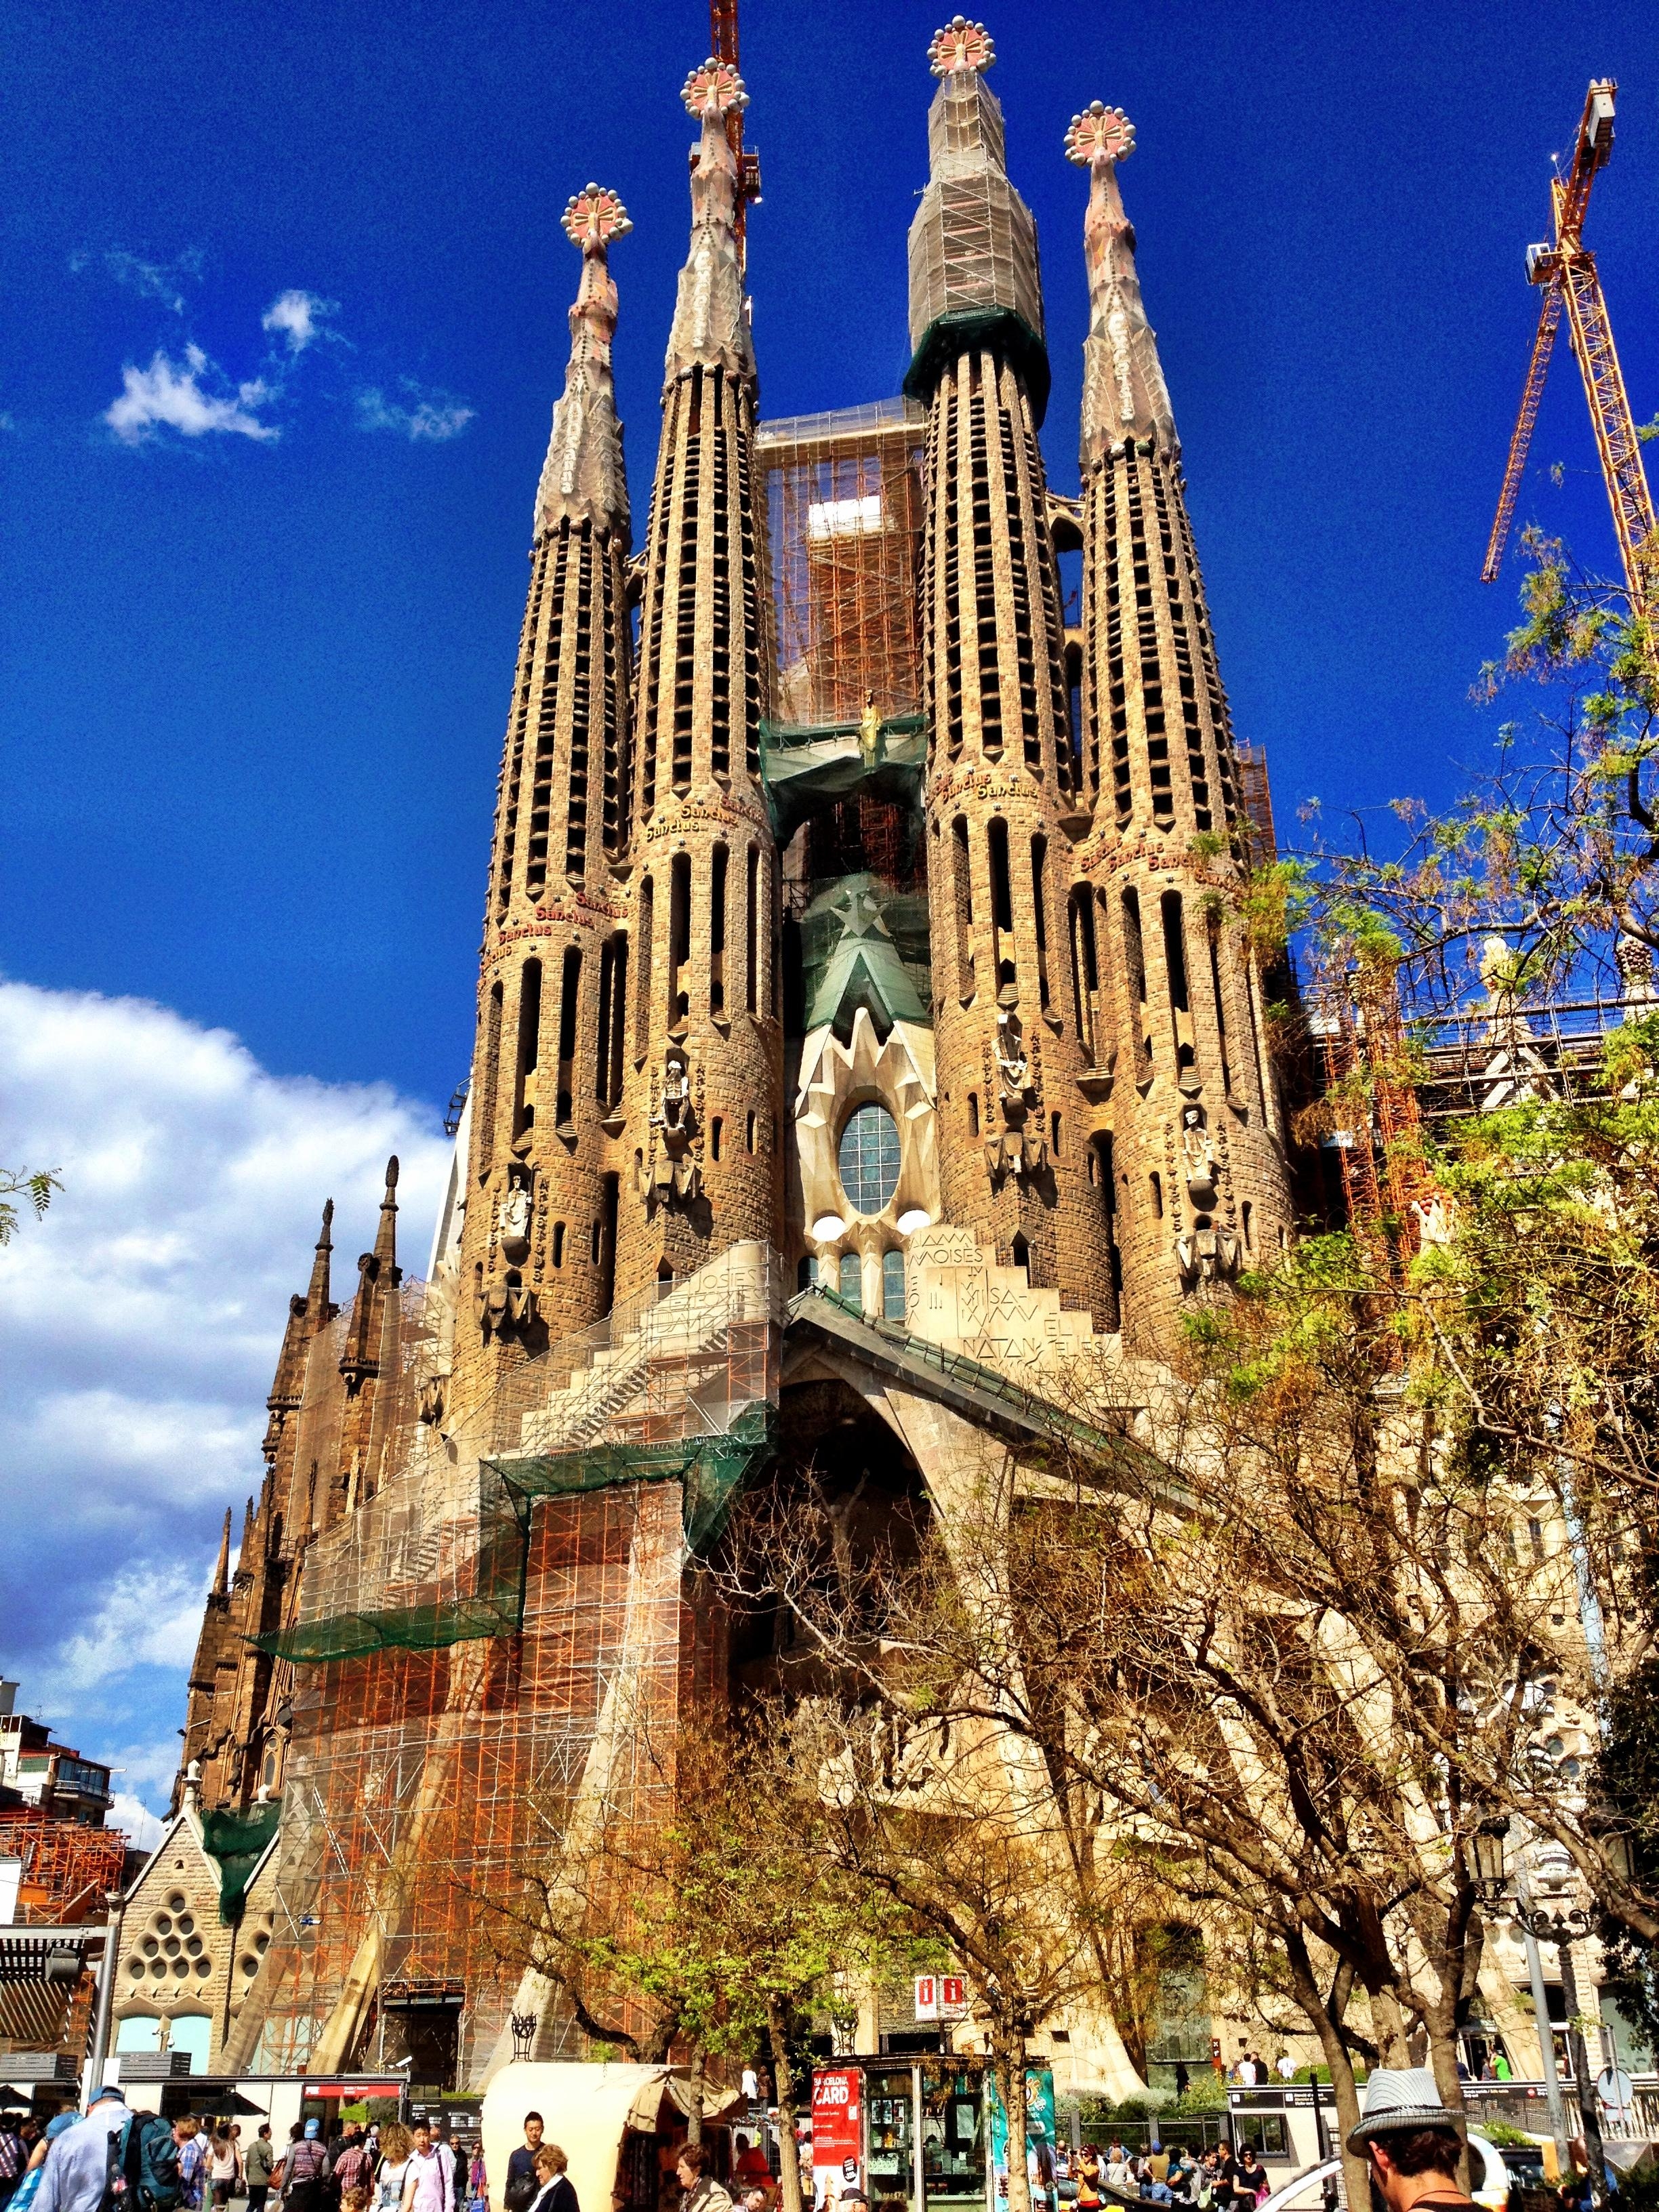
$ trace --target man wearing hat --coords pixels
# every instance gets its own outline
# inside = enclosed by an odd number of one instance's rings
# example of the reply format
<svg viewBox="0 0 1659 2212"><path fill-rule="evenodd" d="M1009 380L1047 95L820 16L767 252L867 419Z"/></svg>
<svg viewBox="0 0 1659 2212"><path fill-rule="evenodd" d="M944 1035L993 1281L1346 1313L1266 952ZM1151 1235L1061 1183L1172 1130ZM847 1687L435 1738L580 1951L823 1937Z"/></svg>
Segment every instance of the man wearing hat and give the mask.
<svg viewBox="0 0 1659 2212"><path fill-rule="evenodd" d="M84 2116L52 2142L33 2203L34 2212L99 2212L106 2188L112 2138L117 2137L131 2117L120 2088L111 2084L97 2090Z"/></svg>
<svg viewBox="0 0 1659 2212"><path fill-rule="evenodd" d="M1392 2212L1458 2212L1474 2203L1455 2179L1467 2126L1465 2116L1444 2107L1428 2068L1374 2069L1366 2083L1362 2120L1347 2138L1347 2149L1368 2154L1372 2182Z"/></svg>

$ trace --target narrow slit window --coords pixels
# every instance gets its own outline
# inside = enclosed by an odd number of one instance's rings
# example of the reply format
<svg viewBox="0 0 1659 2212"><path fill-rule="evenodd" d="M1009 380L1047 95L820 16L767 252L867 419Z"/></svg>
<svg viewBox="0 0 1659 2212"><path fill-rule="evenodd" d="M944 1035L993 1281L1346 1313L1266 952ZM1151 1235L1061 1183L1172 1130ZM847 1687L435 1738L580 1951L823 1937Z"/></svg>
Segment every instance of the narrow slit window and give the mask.
<svg viewBox="0 0 1659 2212"><path fill-rule="evenodd" d="M1047 839L1039 834L1031 840L1031 878L1039 997L1042 1008L1047 1012L1050 999L1048 975L1045 886Z"/></svg>
<svg viewBox="0 0 1659 2212"><path fill-rule="evenodd" d="M565 1224L562 1220L553 1224L552 1249L552 1263L556 1269L563 1266L565 1239Z"/></svg>
<svg viewBox="0 0 1659 2212"><path fill-rule="evenodd" d="M709 928L710 955L709 987L711 1014L721 1015L726 1006L726 958L728 849L723 843L714 848L711 868Z"/></svg>
<svg viewBox="0 0 1659 2212"><path fill-rule="evenodd" d="M855 1252L846 1252L840 1256L838 1273L838 1288L840 1297L849 1304L862 1310L862 1268L860 1255Z"/></svg>
<svg viewBox="0 0 1659 2212"><path fill-rule="evenodd" d="M671 866L667 990L668 1022L671 1031L681 1030L689 1020L690 996L687 975L690 949L690 856L686 853L674 854Z"/></svg>
<svg viewBox="0 0 1659 2212"><path fill-rule="evenodd" d="M487 1177L493 1164L495 1115L497 1104L503 1006L503 988L499 981L492 986L487 1004L483 1058L483 1079L480 1107L477 1154L479 1178Z"/></svg>
<svg viewBox="0 0 1659 2212"><path fill-rule="evenodd" d="M651 975L653 953L653 918L654 889L653 878L647 876L641 881L639 904L640 951L636 977L635 1030L635 1054L636 1061L643 1059L648 1050L649 1036Z"/></svg>
<svg viewBox="0 0 1659 2212"><path fill-rule="evenodd" d="M1177 890L1163 893L1160 904L1166 971L1172 1026L1175 1036L1176 1067L1181 1070L1193 1068L1195 1060L1194 1034L1191 1014L1186 954L1182 896Z"/></svg>
<svg viewBox="0 0 1659 2212"><path fill-rule="evenodd" d="M607 939L600 948L594 1065L594 1097L601 1105L608 1103L613 1007L614 977L618 939Z"/></svg>
<svg viewBox="0 0 1659 2212"><path fill-rule="evenodd" d="M527 961L521 973L518 1031L518 1077L514 1129L515 1139L535 1124L539 1054L542 972L539 961Z"/></svg>
<svg viewBox="0 0 1659 2212"><path fill-rule="evenodd" d="M745 1010L751 1016L758 1012L759 892L759 873L760 854L757 848L751 845L747 850L745 910Z"/></svg>
<svg viewBox="0 0 1659 2212"><path fill-rule="evenodd" d="M574 1066L582 954L578 947L567 949L563 958L558 1048L559 1053L556 1115L556 1125L562 1129L571 1124L574 1111Z"/></svg>
<svg viewBox="0 0 1659 2212"><path fill-rule="evenodd" d="M1134 1028L1137 1080L1145 1080L1152 1070L1152 1042L1147 1017L1147 989L1140 911L1138 892L1132 886L1123 890L1121 902L1126 974L1131 996L1131 1015Z"/></svg>
<svg viewBox="0 0 1659 2212"><path fill-rule="evenodd" d="M951 824L951 856L957 935L957 994L964 1004L975 994L974 957L972 936L974 916L968 826L965 817L958 816Z"/></svg>
<svg viewBox="0 0 1659 2212"><path fill-rule="evenodd" d="M905 1269L903 1255L899 1249L890 1249L882 1255L883 1318L892 1322L902 1322L906 1315Z"/></svg>
<svg viewBox="0 0 1659 2212"><path fill-rule="evenodd" d="M715 1116L711 1120L710 1133L710 1151L712 1161L717 1163L720 1160L723 1128L722 1117Z"/></svg>

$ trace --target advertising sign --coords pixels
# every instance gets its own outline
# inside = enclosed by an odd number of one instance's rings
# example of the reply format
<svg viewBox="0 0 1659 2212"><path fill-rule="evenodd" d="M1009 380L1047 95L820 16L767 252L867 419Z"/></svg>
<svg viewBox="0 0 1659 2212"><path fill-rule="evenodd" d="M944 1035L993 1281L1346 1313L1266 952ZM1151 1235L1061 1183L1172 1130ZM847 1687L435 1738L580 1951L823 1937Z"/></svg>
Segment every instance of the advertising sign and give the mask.
<svg viewBox="0 0 1659 2212"><path fill-rule="evenodd" d="M816 2212L828 2212L848 2189L863 2188L864 2122L862 2070L855 2065L815 2069L813 2076L811 2161Z"/></svg>
<svg viewBox="0 0 1659 2212"><path fill-rule="evenodd" d="M918 2022L955 2020L967 2016L966 1984L963 1976L927 1974L915 1978L915 2018Z"/></svg>
<svg viewBox="0 0 1659 2212"><path fill-rule="evenodd" d="M1026 2072L1027 2128L1026 2154L1034 2206L1054 2202L1048 2193L1057 2136L1053 2075L1051 2069L1030 2067ZM986 2079L991 2109L992 2161L998 2201L1007 2202L1009 2132L1007 2116L994 2076L988 2069Z"/></svg>

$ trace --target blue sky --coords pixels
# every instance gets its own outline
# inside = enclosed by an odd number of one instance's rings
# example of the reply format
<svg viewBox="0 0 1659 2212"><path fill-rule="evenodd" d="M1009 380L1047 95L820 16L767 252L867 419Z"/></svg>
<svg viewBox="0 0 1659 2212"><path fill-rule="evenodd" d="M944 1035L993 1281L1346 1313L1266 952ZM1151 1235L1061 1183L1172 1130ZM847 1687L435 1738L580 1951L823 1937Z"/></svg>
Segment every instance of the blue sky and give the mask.
<svg viewBox="0 0 1659 2212"><path fill-rule="evenodd" d="M463 0L6 3L0 352L0 698L8 815L0 966L21 989L15 1035L71 1035L77 1007L118 1091L137 1023L143 1066L219 1030L220 1097L283 1103L293 1125L418 1137L465 1069L492 792L525 582L531 499L564 358L576 263L556 216L590 177L619 190L636 225L613 258L623 301L616 358L639 525L653 464L661 357L688 217L681 79L708 45L701 7ZM1476 579L1536 312L1521 253L1547 227L1548 156L1568 147L1589 76L1621 80L1617 149L1589 220L1638 415L1658 410L1659 53L1650 1L1152 0L1134 9L1055 3L992 15L1012 169L1040 223L1055 382L1044 441L1054 483L1075 489L1085 180L1059 154L1069 116L1096 96L1128 108L1139 143L1122 179L1185 449L1195 526L1238 731L1268 749L1282 823L1304 796L1370 805L1403 790L1443 800L1492 739L1468 688L1512 617L1512 584L1485 591ZM743 59L767 189L750 234L763 413L803 412L892 393L906 366L904 234L924 175L932 0L846 0L831 12L750 0ZM166 1526L164 1455L120 1541L193 1576L213 1486L245 1492L251 1416L326 1165L296 1139L291 1189L242 1228L242 1284L260 1283L222 1377L221 1443L193 1462L188 1525ZM1562 346L1522 505L1601 562L1613 546L1576 368ZM82 1190L11 1264L20 1291L107 1229ZM179 1677L167 1659L97 1722L108 1740L170 1734ZM142 1124L177 1171L147 1186L153 1221L188 1184L199 1126L176 1095ZM144 1392L143 1335L84 1358L76 1387ZM52 1077L40 1069L8 1141L58 1142ZM64 1671L46 1605L5 1664ZM73 1582L103 1543L66 1508L54 1555ZM374 1163L346 1145L340 1176L371 1217ZM64 1121L59 1152L72 1164L103 1140ZM174 1334L191 1296L188 1252L174 1264ZM83 1051L64 1098L94 1097Z"/></svg>

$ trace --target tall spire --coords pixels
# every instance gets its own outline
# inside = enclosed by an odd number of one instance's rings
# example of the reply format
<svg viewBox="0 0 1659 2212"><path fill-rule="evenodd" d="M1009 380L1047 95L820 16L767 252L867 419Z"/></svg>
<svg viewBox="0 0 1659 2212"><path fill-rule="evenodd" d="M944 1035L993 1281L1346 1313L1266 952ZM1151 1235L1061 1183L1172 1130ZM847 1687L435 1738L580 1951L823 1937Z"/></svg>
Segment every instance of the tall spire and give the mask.
<svg viewBox="0 0 1659 2212"><path fill-rule="evenodd" d="M620 429L616 412L611 347L617 320L617 292L608 267L608 244L630 231L632 224L616 193L591 182L569 201L561 221L583 257L580 286L568 316L572 342L563 393L555 405L550 441L535 500L535 535L565 519L626 533L629 519Z"/></svg>
<svg viewBox="0 0 1659 2212"><path fill-rule="evenodd" d="M398 1208L395 1194L399 1176L399 1162L396 1155L389 1158L386 1168L385 1188L374 1250L374 1257L385 1267L394 1266L396 1258L396 1218Z"/></svg>
<svg viewBox="0 0 1659 2212"><path fill-rule="evenodd" d="M740 179L726 129L727 113L747 107L748 96L740 76L730 64L711 58L690 74L681 94L687 109L702 125L701 141L691 172L692 227L689 255L679 276L676 309L665 359L665 381L672 383L695 366L719 367L752 383L756 374L736 223Z"/></svg>
<svg viewBox="0 0 1659 2212"><path fill-rule="evenodd" d="M325 1205L306 1304L306 1312L313 1329L320 1326L330 1316L330 1273L331 1249L331 1231L334 1211L334 1201L331 1197Z"/></svg>
<svg viewBox="0 0 1659 2212"><path fill-rule="evenodd" d="M233 1516L231 1509L227 1507L213 1585L214 1594L222 1596L227 1595L229 1589L229 1552Z"/></svg>
<svg viewBox="0 0 1659 2212"><path fill-rule="evenodd" d="M1127 439L1153 441L1160 451L1174 454L1180 447L1153 332L1146 318L1136 269L1134 234L1124 211L1115 167L1134 150L1134 130L1122 110L1096 101L1073 119L1064 143L1067 159L1091 170L1091 189L1085 234L1091 320L1085 345L1085 376L1081 421L1081 465L1085 474L1096 460Z"/></svg>
<svg viewBox="0 0 1659 2212"><path fill-rule="evenodd" d="M929 67L940 82L928 115L929 176L908 236L909 322L913 358L903 384L908 396L926 402L944 365L969 339L990 338L1016 363L1025 380L1040 426L1049 386L1036 226L1029 209L1006 175L1003 111L984 79L996 56L986 27L957 15L936 33L928 49Z"/></svg>

